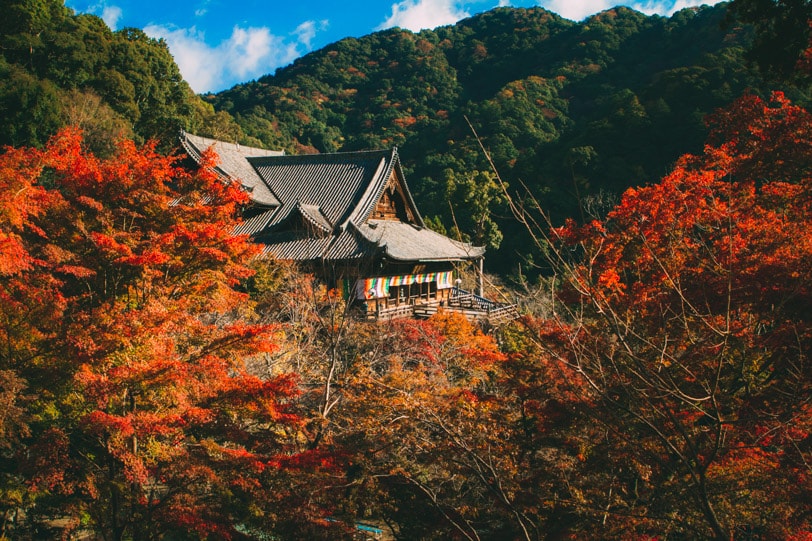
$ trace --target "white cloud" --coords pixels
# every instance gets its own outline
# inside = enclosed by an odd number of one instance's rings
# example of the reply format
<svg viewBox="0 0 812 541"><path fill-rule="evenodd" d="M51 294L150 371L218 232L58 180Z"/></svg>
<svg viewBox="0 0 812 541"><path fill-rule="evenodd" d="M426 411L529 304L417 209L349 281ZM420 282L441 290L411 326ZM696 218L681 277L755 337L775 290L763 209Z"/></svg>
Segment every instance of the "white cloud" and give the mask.
<svg viewBox="0 0 812 541"><path fill-rule="evenodd" d="M115 6L109 6L105 5L102 9L102 13L101 17L110 29L114 31L117 29L117 25L123 14L122 8Z"/></svg>
<svg viewBox="0 0 812 541"><path fill-rule="evenodd" d="M195 9L194 13L196 17L201 17L207 14L209 9L209 5L211 4L212 0L202 0Z"/></svg>
<svg viewBox="0 0 812 541"><path fill-rule="evenodd" d="M634 1L602 0L540 0L539 5L564 17L572 20L579 21L591 15L611 8L618 4L626 6L646 14L657 14L669 16L681 9L707 4L713 5L721 0L644 0Z"/></svg>
<svg viewBox="0 0 812 541"><path fill-rule="evenodd" d="M396 26L414 31L455 23L461 19L469 17L470 13L465 10L464 4L473 0L402 0L392 4L392 15L375 29L380 30ZM722 0L538 0L538 5L571 20L580 21L596 13L610 9L617 5L625 5L636 10L650 15L655 13L669 16L681 9L706 4L715 4ZM497 7L504 7L512 5L511 0L497 0Z"/></svg>
<svg viewBox="0 0 812 541"><path fill-rule="evenodd" d="M65 5L78 12L92 14L100 17L112 31L117 30L118 23L121 19L123 15L123 9L114 5L110 5L105 1L100 1L95 3L91 3L82 8L81 5L75 6L76 2L68 0Z"/></svg>
<svg viewBox="0 0 812 541"><path fill-rule="evenodd" d="M314 21L306 21L299 25L293 33L297 38L298 42L305 46L306 49L310 50L312 41L318 31L326 30L329 24L328 20Z"/></svg>
<svg viewBox="0 0 812 541"><path fill-rule="evenodd" d="M674 4L674 6L667 11L662 13L666 15L671 15L677 11L690 7L695 7L703 4L714 5L718 3L723 0L710 0L706 1L686 0L677 0Z"/></svg>
<svg viewBox="0 0 812 541"><path fill-rule="evenodd" d="M183 76L195 92L217 91L236 83L255 78L271 72L277 67L288 64L303 53L298 49L302 43L298 41L290 42L281 37L273 35L267 27L243 28L235 26L230 37L216 46L207 45L204 33L194 28L173 28L157 25L149 25L143 29L151 37L164 39L177 63Z"/></svg>
<svg viewBox="0 0 812 541"><path fill-rule="evenodd" d="M403 0L392 5L392 15L376 29L380 30L396 26L416 32L423 29L434 28L444 25L453 24L461 19L471 16L465 10L458 8L453 0Z"/></svg>
<svg viewBox="0 0 812 541"><path fill-rule="evenodd" d="M610 0L549 0L538 3L543 7L568 19L579 21L592 14L612 7L616 4Z"/></svg>

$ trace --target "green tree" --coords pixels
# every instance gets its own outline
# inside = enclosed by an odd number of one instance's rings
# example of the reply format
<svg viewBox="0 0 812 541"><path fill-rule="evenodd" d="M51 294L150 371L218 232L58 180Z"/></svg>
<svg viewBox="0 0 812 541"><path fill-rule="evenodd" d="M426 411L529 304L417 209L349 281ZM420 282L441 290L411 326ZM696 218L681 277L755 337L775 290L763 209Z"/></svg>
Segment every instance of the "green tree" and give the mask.
<svg viewBox="0 0 812 541"><path fill-rule="evenodd" d="M494 217L494 213L504 206L505 200L504 191L506 187L501 186L495 174L487 171L473 171L461 174L457 173L452 170L447 170L445 174L446 186L446 198L452 206L456 206L454 215L456 220L452 232L452 236L458 235L480 246L487 246L491 248L498 248L503 238Z"/></svg>
<svg viewBox="0 0 812 541"><path fill-rule="evenodd" d="M781 79L803 71L809 74L809 66L803 67L808 61L809 50L812 46L812 3L808 0L734 0L730 7L731 17L754 26L756 34L755 40L748 52L749 58L757 63L760 69L771 76Z"/></svg>
<svg viewBox="0 0 812 541"><path fill-rule="evenodd" d="M49 81L39 79L17 66L8 64L0 57L0 112L4 120L0 126L0 145L21 145L25 144L40 145L45 143L61 124L60 115L60 95L57 88Z"/></svg>
<svg viewBox="0 0 812 541"><path fill-rule="evenodd" d="M133 101L137 106L138 115L130 118L138 134L166 142L173 141L180 128L185 126L185 119L191 115L191 108L189 102L190 91L171 55L165 42L148 37L143 31L131 28L122 30L116 33L117 38L112 48L111 58L112 66L121 73L134 90Z"/></svg>

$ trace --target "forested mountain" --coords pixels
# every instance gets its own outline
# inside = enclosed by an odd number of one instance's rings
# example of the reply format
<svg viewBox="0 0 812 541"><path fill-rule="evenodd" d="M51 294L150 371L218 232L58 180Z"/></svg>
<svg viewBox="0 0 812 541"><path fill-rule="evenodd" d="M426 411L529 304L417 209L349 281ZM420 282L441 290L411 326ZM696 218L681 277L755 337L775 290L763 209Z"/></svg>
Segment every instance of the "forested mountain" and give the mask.
<svg viewBox="0 0 812 541"><path fill-rule="evenodd" d="M524 184L539 198L555 220L601 214L625 187L650 183L667 173L680 153L699 151L706 134L703 117L749 90L762 94L772 89L745 60L744 53L752 39L749 27L726 22L727 5L682 10L671 17L647 16L623 7L603 12L577 24L543 9L498 8L451 26L416 33L397 29L346 39L304 57L276 73L206 98L219 110L231 112L245 132L271 148L285 148L292 152L356 150L398 145L420 208L436 228L450 230L456 222L463 235L491 247L491 269L511 273L527 256L525 238L508 214L491 170L466 121L467 117L490 153L503 179L516 191ZM795 88L784 86L794 100L804 104L808 97Z"/></svg>
<svg viewBox="0 0 812 541"><path fill-rule="evenodd" d="M217 115L211 107L194 94L183 78L165 42L152 39L139 29L127 28L113 33L99 17L84 14L76 15L59 0L12 0L3 3L3 15L0 19L0 118L0 145L43 145L62 125L75 124L85 129L87 141L97 151L108 151L117 136L127 136L142 140L156 138L166 142L174 141L179 128L184 127L213 135L233 137L240 130L226 114Z"/></svg>
<svg viewBox="0 0 812 541"><path fill-rule="evenodd" d="M473 133L475 129L512 193L532 192L557 224L567 217L586 218L605 213L625 187L651 183L669 171L679 154L699 151L706 134L703 117L749 90L762 95L779 88L800 105L808 104L809 94L786 83L766 82L745 57L753 41L751 28L728 17L726 5L683 10L668 19L616 7L576 24L543 9L499 8L445 27L415 33L396 29L345 39L301 58L275 73L215 95L196 96L182 78L166 44L132 28L113 32L95 15L76 15L60 0L11 0L0 25L0 145L42 145L61 125L74 124L84 128L87 144L97 153L111 152L113 140L122 135L140 140L158 138L166 151L173 146L178 128L217 138L298 153L398 147L419 206L433 228L489 246L489 269L505 274L533 268L523 229L511 218L494 174Z"/></svg>

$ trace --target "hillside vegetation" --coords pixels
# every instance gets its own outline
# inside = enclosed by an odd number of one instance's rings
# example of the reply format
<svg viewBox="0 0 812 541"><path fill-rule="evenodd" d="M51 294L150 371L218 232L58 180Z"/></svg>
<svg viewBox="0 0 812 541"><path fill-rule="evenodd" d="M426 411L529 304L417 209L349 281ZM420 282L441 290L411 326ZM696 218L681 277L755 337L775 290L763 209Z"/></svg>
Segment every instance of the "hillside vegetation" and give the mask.
<svg viewBox="0 0 812 541"><path fill-rule="evenodd" d="M554 221L603 213L624 188L653 182L670 170L680 153L700 151L706 132L704 116L750 90L759 94L783 87L796 102L805 103L808 96L786 84L769 84L745 61L744 52L753 37L748 27L726 23L726 5L683 10L671 17L649 16L624 8L611 9L577 24L543 9L499 8L443 28L416 33L394 29L341 41L306 56L273 74L206 98L216 109L231 112L244 131L268 146L296 152L327 152L398 145L420 208L438 230L451 230L455 223L470 240L491 246L490 268L510 273L528 256L526 239L510 219L490 168L467 123L468 118L489 151L502 177L518 192L526 185L552 214Z"/></svg>
<svg viewBox="0 0 812 541"><path fill-rule="evenodd" d="M228 115L215 113L212 107L195 95L183 78L165 42L150 38L140 29L126 28L113 33L99 17L84 14L76 15L59 0L12 0L3 3L3 15L0 19L0 129L0 145L42 145L62 126L72 124L84 128L87 142L97 151L111 153L115 138L124 136L142 140L157 138L170 146L181 127L216 136L232 136L240 131Z"/></svg>
<svg viewBox="0 0 812 541"><path fill-rule="evenodd" d="M668 19L617 7L576 24L543 9L498 8L453 25L416 33L394 29L340 41L303 57L273 74L214 95L196 96L182 78L166 44L132 28L112 32L98 16L74 14L61 0L12 0L0 25L0 144L42 146L62 125L80 125L92 151L109 154L117 137L161 140L164 151L172 149L179 128L210 137L299 153L399 147L417 203L433 229L489 246L489 270L505 275L535 273L538 260L527 249L527 236L509 215L503 192L471 129L475 129L512 193L532 192L557 224L567 217L588 218L605 214L625 187L649 184L670 170L679 154L699 151L706 134L704 117L749 90L764 97L777 88L801 105L808 103L808 94L783 80L767 82L748 61L754 31L728 17L728 5L683 10ZM753 7L752 20L763 20L762 13ZM763 38L754 41L764 50Z"/></svg>

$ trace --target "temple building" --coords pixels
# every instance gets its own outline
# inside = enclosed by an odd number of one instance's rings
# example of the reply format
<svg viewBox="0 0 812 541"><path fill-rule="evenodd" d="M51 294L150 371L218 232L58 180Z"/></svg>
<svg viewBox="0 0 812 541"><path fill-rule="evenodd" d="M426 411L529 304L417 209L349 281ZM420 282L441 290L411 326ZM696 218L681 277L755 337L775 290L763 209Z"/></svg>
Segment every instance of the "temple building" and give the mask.
<svg viewBox="0 0 812 541"><path fill-rule="evenodd" d="M460 291L455 281L455 265L468 261L480 269L485 249L451 239L427 228L416 206L405 180L396 148L389 150L287 156L282 152L258 149L182 133L181 142L186 153L198 163L203 152L211 147L221 158L215 172L226 182L239 182L250 195L253 204L244 212L244 220L234 233L249 235L264 246L264 255L281 260L293 260L331 286L343 289L347 299L368 318L388 318L431 314L441 306L462 309L463 297L472 317L501 307L478 296Z"/></svg>

